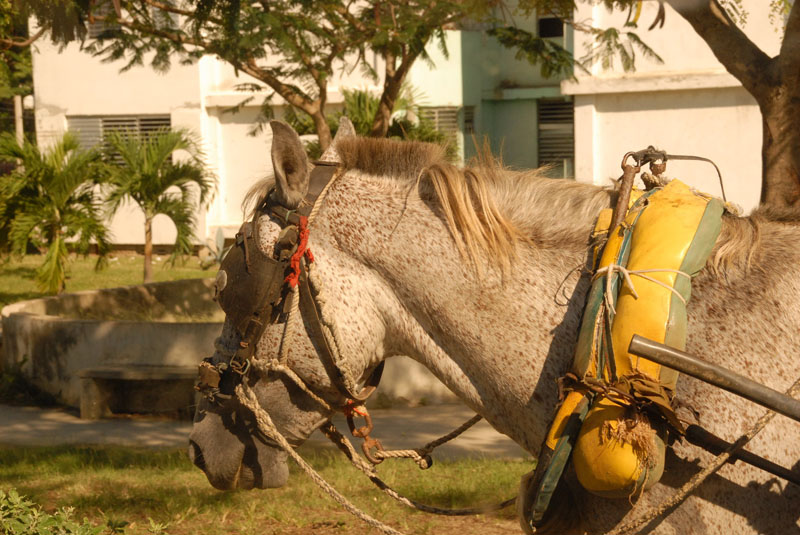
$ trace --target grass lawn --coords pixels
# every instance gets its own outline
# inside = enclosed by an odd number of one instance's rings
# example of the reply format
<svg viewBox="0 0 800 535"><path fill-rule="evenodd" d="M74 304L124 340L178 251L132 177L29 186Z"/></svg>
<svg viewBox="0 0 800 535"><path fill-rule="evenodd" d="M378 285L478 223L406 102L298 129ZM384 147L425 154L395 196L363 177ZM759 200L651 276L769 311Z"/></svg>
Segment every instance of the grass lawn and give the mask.
<svg viewBox="0 0 800 535"><path fill-rule="evenodd" d="M128 523L124 532L130 534L168 533L172 535L265 534L365 535L378 533L341 509L290 461L291 475L286 488L259 491L220 492L210 486L201 471L192 465L184 451L158 451L116 447L100 448L60 446L53 447L0 448L0 490L15 489L50 512L63 506L74 506L76 519L85 518L97 525ZM378 469L385 481L410 497L425 503L447 507L461 507L501 501L516 494L520 476L531 469L529 461L463 460L456 462L437 462L430 470L422 471L412 462L397 460L384 462ZM327 451L301 450L314 468L350 500L368 513L409 535L447 533L492 535L520 533L513 506L501 512L473 517L440 517L409 510L381 493L340 455Z"/></svg>
<svg viewBox="0 0 800 535"><path fill-rule="evenodd" d="M96 256L72 256L68 271L66 286L66 292L141 284L143 275L143 256L125 252L110 254L108 266L99 271L95 271ZM20 259L13 259L0 264L0 307L14 302L44 296L37 289L34 278L36 270L44 259L38 255L30 255ZM216 273L216 269L202 270L196 257L187 257L184 263L177 262L174 266L169 266L166 256L154 256L154 279L158 281L210 277Z"/></svg>

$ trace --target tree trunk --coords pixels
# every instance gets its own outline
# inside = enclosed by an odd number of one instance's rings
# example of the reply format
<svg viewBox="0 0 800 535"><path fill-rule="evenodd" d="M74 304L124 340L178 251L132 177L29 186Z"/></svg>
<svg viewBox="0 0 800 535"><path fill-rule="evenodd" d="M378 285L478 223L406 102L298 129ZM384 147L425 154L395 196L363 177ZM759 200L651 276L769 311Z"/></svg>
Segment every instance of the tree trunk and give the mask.
<svg viewBox="0 0 800 535"><path fill-rule="evenodd" d="M324 115L324 107L321 107L320 111L310 114L314 122L316 132L318 136L320 147L323 152L329 147L332 141L332 137L330 128Z"/></svg>
<svg viewBox="0 0 800 535"><path fill-rule="evenodd" d="M370 137L386 137L391 120L392 113L404 81L419 52L409 52L405 49L401 55L400 65L396 66L398 57L388 51L384 53L385 66L384 89L373 122L370 133Z"/></svg>
<svg viewBox="0 0 800 535"><path fill-rule="evenodd" d="M800 204L800 102L790 96L797 88L777 87L763 102L759 102L762 115L763 131L762 154L762 182L761 203L780 209Z"/></svg>
<svg viewBox="0 0 800 535"><path fill-rule="evenodd" d="M153 251L152 236L152 217L146 217L145 222L145 232L144 255L144 273L143 282L148 283L152 282L152 255Z"/></svg>
<svg viewBox="0 0 800 535"><path fill-rule="evenodd" d="M392 113L401 88L403 80L396 76L389 77L387 72L384 88L373 122L370 133L370 137L386 137L390 125Z"/></svg>
<svg viewBox="0 0 800 535"><path fill-rule="evenodd" d="M771 58L756 46L732 20L719 0L667 0L672 7L688 21L726 69L741 82L743 86L755 99L761 111L763 136L762 152L761 203L780 209L800 205L800 2L793 2L786 24L784 36L779 55Z"/></svg>

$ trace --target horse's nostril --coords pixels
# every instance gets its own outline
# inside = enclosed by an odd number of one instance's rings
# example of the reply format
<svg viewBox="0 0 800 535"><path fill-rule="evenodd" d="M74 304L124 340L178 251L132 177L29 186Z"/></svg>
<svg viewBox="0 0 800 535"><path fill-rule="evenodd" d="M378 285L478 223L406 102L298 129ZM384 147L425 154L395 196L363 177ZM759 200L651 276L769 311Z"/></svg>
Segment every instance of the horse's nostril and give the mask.
<svg viewBox="0 0 800 535"><path fill-rule="evenodd" d="M198 445L194 441L190 440L189 445L188 453L191 460L196 466L202 470L205 470L205 461L203 456L202 451Z"/></svg>

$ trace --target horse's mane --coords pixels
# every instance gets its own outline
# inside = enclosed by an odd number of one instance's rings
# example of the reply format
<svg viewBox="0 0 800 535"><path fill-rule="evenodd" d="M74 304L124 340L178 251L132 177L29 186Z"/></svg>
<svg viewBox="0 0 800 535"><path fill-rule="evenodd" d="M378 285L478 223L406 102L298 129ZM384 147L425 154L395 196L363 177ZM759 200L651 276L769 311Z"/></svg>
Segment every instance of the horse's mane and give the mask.
<svg viewBox="0 0 800 535"><path fill-rule="evenodd" d="M485 149L467 168L459 168L448 161L442 148L434 144L370 138L347 138L337 142L336 148L345 168L358 170L368 174L419 183L421 197L436 201L462 255L473 261L486 253L506 267L515 259L517 246L521 242L530 243L540 248L558 247L584 250L589 242L589 235L598 211L609 206L616 194L612 191L587 184L546 178L540 170L517 171L506 168Z"/></svg>
<svg viewBox="0 0 800 535"><path fill-rule="evenodd" d="M485 149L471 166L461 169L448 162L442 148L435 144L352 137L338 141L336 147L345 168L358 170L373 175L419 182L421 195L425 195L424 187L437 202L462 254L474 260L481 254L488 254L508 266L515 257L517 244L522 241L541 247L581 250L589 246L589 236L598 212L615 202L616 193L609 189L567 180L545 178L540 170L517 171L506 168ZM753 269L761 270L777 261L797 256L793 246L800 228L800 209L759 208L746 218L728 214L723 217L722 229L708 266L714 276L729 280L741 278Z"/></svg>

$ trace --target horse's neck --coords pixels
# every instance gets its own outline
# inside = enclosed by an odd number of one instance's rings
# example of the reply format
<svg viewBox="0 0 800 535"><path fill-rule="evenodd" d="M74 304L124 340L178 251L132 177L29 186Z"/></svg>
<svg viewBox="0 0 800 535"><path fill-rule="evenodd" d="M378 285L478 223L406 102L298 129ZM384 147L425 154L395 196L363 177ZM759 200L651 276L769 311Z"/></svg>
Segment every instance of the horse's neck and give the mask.
<svg viewBox="0 0 800 535"><path fill-rule="evenodd" d="M511 271L503 276L490 259L481 278L459 255L447 228L426 203L414 197L409 199L384 185L363 183L337 185L326 204L331 233L338 245L375 271L397 300L383 304L382 315L387 326L387 354L406 354L423 363L467 404L482 414L497 428L534 453L539 446L557 396L556 379L569 367L588 281L584 278L577 292L578 275L569 272L585 264L586 251L553 251L520 246L519 256ZM559 300L555 294L559 288L567 298Z"/></svg>

